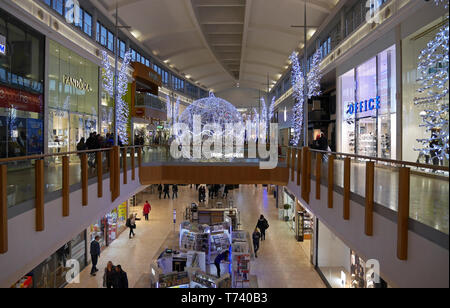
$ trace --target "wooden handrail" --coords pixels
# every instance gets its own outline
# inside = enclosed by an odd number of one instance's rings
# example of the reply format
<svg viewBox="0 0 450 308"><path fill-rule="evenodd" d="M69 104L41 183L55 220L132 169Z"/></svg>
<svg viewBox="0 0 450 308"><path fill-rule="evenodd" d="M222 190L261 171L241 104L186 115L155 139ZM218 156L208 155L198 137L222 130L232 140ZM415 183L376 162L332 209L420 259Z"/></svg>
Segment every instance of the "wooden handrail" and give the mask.
<svg viewBox="0 0 450 308"><path fill-rule="evenodd" d="M438 171L450 172L450 167L438 166L424 164L412 162L405 161L401 161L376 157L364 156L354 154L335 152L331 152L319 150L311 149L310 151L323 154L330 155L341 156L360 159L365 160L380 162L384 162L396 165L403 166L410 166L419 168L430 169Z"/></svg>
<svg viewBox="0 0 450 308"><path fill-rule="evenodd" d="M85 153L87 154L91 153L100 152L104 152L112 150L114 148L100 148L98 149L87 150L81 151L75 151L65 152L46 154L39 154L27 156L26 156L3 158L0 159L0 164L12 162L16 161L33 160L42 159L50 157L54 157L72 155L77 155ZM141 148L144 146L125 146L120 148L122 149L137 148Z"/></svg>

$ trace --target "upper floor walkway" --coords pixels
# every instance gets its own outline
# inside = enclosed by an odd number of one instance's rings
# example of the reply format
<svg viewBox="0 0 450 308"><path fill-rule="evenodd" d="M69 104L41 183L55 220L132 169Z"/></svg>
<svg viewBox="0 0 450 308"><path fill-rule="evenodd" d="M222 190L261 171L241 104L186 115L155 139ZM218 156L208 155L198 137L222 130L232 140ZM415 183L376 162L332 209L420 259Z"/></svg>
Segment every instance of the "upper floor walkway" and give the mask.
<svg viewBox="0 0 450 308"><path fill-rule="evenodd" d="M364 217L357 217L364 225L364 232L368 237L373 231L373 215L381 214L388 218L397 228L397 259L408 260L408 232L412 231L442 248L448 253L448 202L449 196L448 167L434 166L340 153L322 152L305 148L288 148L285 155L281 155L276 169L260 169L259 159L247 159L245 150L243 158L204 160L174 160L165 147L145 147L118 147L80 152L61 153L4 159L0 159L0 260L5 271L14 266L17 271L25 264L31 266L42 259L46 252L40 251L26 260L16 256L27 254L26 241L34 238L37 244L48 241L55 233L63 231L47 248L47 252L70 239L65 237L75 234L82 225L89 223L147 185L161 183L193 184L200 183L235 184L276 184L282 186L298 187L297 193L306 202L321 200L322 207L332 209L342 205L342 218L347 222L353 214L350 204L358 203L364 206ZM326 198L320 196L325 192ZM15 277L12 271L10 277Z"/></svg>

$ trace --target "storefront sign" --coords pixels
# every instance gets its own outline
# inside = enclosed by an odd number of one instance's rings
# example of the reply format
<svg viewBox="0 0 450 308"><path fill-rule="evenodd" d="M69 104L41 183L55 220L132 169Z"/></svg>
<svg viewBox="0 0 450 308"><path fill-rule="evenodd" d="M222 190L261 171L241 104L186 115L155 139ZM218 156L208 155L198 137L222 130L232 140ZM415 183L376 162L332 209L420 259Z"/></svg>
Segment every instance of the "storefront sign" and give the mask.
<svg viewBox="0 0 450 308"><path fill-rule="evenodd" d="M63 83L66 85L68 85L76 88L82 91L92 92L93 91L90 85L81 78L77 79L74 78L66 75L64 75L63 78Z"/></svg>
<svg viewBox="0 0 450 308"><path fill-rule="evenodd" d="M23 91L18 90L11 88L0 86L0 107L7 108L12 108L23 111L34 112L40 113L42 105L42 95L34 94Z"/></svg>
<svg viewBox="0 0 450 308"><path fill-rule="evenodd" d="M381 108L381 99L378 95L378 97L356 103L352 103L348 105L348 108L346 112L349 115L366 112L368 111L377 110Z"/></svg>
<svg viewBox="0 0 450 308"><path fill-rule="evenodd" d="M0 55L6 55L6 40L5 36L1 35L0 36Z"/></svg>

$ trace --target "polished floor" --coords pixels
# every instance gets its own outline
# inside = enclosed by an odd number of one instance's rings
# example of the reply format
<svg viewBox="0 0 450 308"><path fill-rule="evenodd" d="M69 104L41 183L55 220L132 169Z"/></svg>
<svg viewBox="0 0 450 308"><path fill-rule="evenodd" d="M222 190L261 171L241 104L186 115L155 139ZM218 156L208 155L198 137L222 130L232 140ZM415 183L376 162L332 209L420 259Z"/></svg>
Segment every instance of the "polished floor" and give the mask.
<svg viewBox="0 0 450 308"><path fill-rule="evenodd" d="M263 214L268 218L270 227L267 233L267 240L262 243L258 256L251 264L251 274L256 276L258 287L265 288L308 287L325 287L310 261L309 250L295 240L294 233L287 223L278 219L278 211L275 206L275 199L261 187L247 186L241 185L241 188L230 193L229 197L233 199L235 204L241 211L241 229L251 231L255 226L259 215ZM98 267L100 271L96 277L89 276L90 267L86 268L80 275L80 284L69 285L68 287L81 288L97 288L102 286L102 272L108 260L121 265L127 273L130 287L148 287L149 281L150 264L152 260L165 244L174 241L174 229L178 229L185 208L198 198L196 191L188 187L180 187L179 199L173 200L159 200L155 194L147 194L143 196L150 201L152 208L149 222L141 221L137 223L136 237L129 240L127 231L123 233L102 253ZM172 216L174 208L177 210L177 223L174 227ZM140 213L140 207L130 209Z"/></svg>

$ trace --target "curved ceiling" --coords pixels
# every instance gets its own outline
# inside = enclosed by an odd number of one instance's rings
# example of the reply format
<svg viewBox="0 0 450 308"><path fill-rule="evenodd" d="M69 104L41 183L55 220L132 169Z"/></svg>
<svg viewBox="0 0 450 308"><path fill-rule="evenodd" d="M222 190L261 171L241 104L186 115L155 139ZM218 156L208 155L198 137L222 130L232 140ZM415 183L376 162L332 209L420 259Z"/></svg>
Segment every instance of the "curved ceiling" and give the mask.
<svg viewBox="0 0 450 308"><path fill-rule="evenodd" d="M290 27L294 25L303 25L304 7L306 1L308 25L314 27L308 30L308 39L314 34L314 29L320 26L339 0L161 0L97 0L93 2L112 17L118 2L120 20L131 27L131 33L154 55L177 71L199 84L217 92L236 87L255 89L265 91L278 80L288 64L288 57L293 50L304 47L304 29Z"/></svg>

